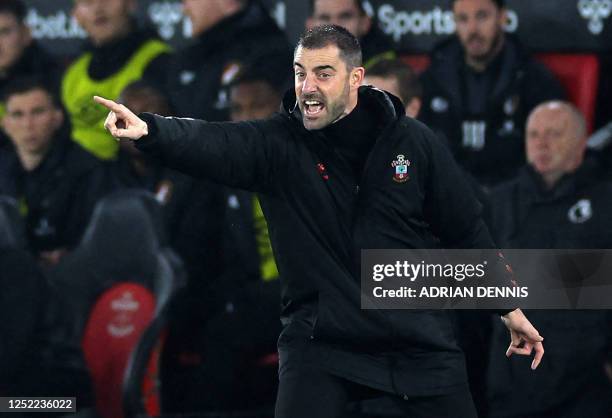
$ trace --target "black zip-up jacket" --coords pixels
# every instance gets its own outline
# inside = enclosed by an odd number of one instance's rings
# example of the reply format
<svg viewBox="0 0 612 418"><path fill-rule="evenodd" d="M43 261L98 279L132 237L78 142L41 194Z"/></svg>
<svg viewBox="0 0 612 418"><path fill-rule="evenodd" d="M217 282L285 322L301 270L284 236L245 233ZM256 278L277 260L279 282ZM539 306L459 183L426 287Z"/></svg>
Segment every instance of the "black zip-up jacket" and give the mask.
<svg viewBox="0 0 612 418"><path fill-rule="evenodd" d="M211 121L229 120L229 100L227 87L244 67L257 63L258 71L265 72L265 68L277 77L291 79L291 65L286 65L284 75L279 69L279 62L290 63L292 58L292 50L286 37L258 0L251 0L243 10L224 19L208 30L198 36L190 45L179 51L170 71L169 87L171 102L177 113L185 117L204 118Z"/></svg>
<svg viewBox="0 0 612 418"><path fill-rule="evenodd" d="M405 117L400 100L373 88L361 87L358 100L382 126L358 180L351 165L342 161L320 132L305 129L292 91L286 95L281 112L266 120L234 123L208 123L203 121L160 117L148 114L141 115L149 124L149 135L136 142L139 149L159 156L170 166L197 176L205 176L228 185L259 192L282 282L282 319L285 327L278 346L289 344L293 338L311 337L326 354L317 356L319 362L335 372L368 385L392 392L423 394L448 391L466 382L462 353L456 345L451 324L446 311L381 311L360 309L359 263L361 248L434 248L439 245L456 248L492 248L493 244L480 215L480 207L450 154L430 130L420 123ZM410 162L408 182L395 182L391 163L403 154Z"/></svg>
<svg viewBox="0 0 612 418"><path fill-rule="evenodd" d="M499 324L495 327L488 376L490 417L558 416L571 417L607 417L612 409L610 394L612 387L604 371L604 363L612 348L612 316L609 311L595 310L529 310L526 314L547 341L545 358L535 374L529 369L527 359L519 358L506 359L502 352L507 346L507 332ZM566 175L550 190L546 190L540 176L529 166L524 167L517 179L493 189L491 194L492 210L492 230L502 248L559 249L612 248L612 236L609 229L612 224L612 182L602 181L601 169L592 161L586 160L576 172Z"/></svg>
<svg viewBox="0 0 612 418"><path fill-rule="evenodd" d="M8 157L7 176L0 179L0 193L14 197L24 204L27 235L30 248L34 253L62 248L71 249L77 245L98 199L118 186L108 166L98 160L71 140L65 132L65 126L52 140L51 148L41 163L33 170L29 172L24 170L15 151Z"/></svg>
<svg viewBox="0 0 612 418"><path fill-rule="evenodd" d="M432 65L421 77L424 90L423 104L419 118L447 141L457 161L483 185L492 186L512 178L525 161L524 148L524 130L527 117L533 108L545 101L564 98L563 89L553 75L543 66L526 53L515 38L507 35L503 49L485 72L490 74L477 75L465 64L464 51L458 39L453 37L440 44L432 54ZM470 110L467 80L489 77L489 86L475 96L486 98L486 105L479 111Z"/></svg>

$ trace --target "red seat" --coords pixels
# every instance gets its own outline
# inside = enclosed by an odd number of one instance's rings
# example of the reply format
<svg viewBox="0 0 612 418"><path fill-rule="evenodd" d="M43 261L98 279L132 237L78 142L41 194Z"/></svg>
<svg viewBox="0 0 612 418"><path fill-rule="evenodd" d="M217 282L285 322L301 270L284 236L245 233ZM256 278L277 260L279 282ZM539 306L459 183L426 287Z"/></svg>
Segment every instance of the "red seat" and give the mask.
<svg viewBox="0 0 612 418"><path fill-rule="evenodd" d="M97 300L91 312L85 328L82 343L85 359L91 375L96 399L96 409L101 418L123 418L122 393L122 387L126 368L131 352L137 344L143 332L153 319L155 311L155 299L151 291L139 284L133 283L121 282L104 291Z"/></svg>
<svg viewBox="0 0 612 418"><path fill-rule="evenodd" d="M565 88L568 95L568 99L578 107L586 118L587 123L588 133L592 132L594 120L600 69L599 59L594 55L590 54L571 54L549 53L536 54L536 58L545 65L554 73Z"/></svg>
<svg viewBox="0 0 612 418"><path fill-rule="evenodd" d="M401 59L406 63L418 74L422 73L427 69L430 64L430 59L429 55L424 54L420 55L401 55Z"/></svg>

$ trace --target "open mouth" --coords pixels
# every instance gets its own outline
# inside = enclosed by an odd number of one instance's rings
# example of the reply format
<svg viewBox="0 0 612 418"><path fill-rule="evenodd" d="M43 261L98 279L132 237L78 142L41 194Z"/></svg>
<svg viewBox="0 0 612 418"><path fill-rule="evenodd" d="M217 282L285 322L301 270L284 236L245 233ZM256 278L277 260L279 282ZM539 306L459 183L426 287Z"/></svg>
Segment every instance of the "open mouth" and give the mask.
<svg viewBox="0 0 612 418"><path fill-rule="evenodd" d="M304 112L307 117L315 117L317 116L324 110L325 106L321 101L315 100L307 100L303 101Z"/></svg>

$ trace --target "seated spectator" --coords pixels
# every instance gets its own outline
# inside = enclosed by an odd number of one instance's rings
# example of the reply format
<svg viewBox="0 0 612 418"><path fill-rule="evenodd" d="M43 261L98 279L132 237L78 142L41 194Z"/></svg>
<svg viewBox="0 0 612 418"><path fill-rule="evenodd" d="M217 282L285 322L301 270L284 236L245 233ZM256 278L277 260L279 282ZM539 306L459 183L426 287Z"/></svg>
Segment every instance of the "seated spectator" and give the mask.
<svg viewBox="0 0 612 418"><path fill-rule="evenodd" d="M33 39L29 28L25 22L27 8L22 0L0 0L0 92L16 78L26 76L38 76L43 77L53 86L59 81L60 73L60 67L50 55ZM4 111L4 105L0 110L0 117Z"/></svg>
<svg viewBox="0 0 612 418"><path fill-rule="evenodd" d="M345 28L359 39L361 45L363 58L363 66L368 69L377 62L384 59L392 59L396 58L396 54L390 41L377 26L375 21L366 13L361 0L310 0L310 15L306 22L306 29L325 24L334 24Z"/></svg>
<svg viewBox="0 0 612 418"><path fill-rule="evenodd" d="M32 37L30 30L25 22L27 7L21 0L0 0L0 97L5 87L17 77L35 75L45 77L53 86L59 82L60 74L60 67L40 46ZM0 175L4 175L3 168L5 164L4 159L7 153L12 147L11 143L2 131L0 131ZM5 109L4 104L0 102L0 118L4 115Z"/></svg>
<svg viewBox="0 0 612 418"><path fill-rule="evenodd" d="M0 178L0 193L12 196L19 200L26 221L29 246L32 252L53 265L67 251L78 243L97 200L114 187L110 171L100 162L71 141L61 108L48 85L39 78L24 78L16 80L5 88L3 100L6 104L6 114L1 122L15 149L7 164L7 176Z"/></svg>
<svg viewBox="0 0 612 418"><path fill-rule="evenodd" d="M241 63L258 60L263 65L270 64L275 67L276 62L290 63L292 59L292 49L284 33L270 16L259 0L235 0L213 1L183 0L183 10L192 23L192 43L178 52L175 65L170 73L169 89L171 96L171 103L176 112L183 117L201 118L210 121L221 121L229 119L229 104L227 88L230 82L240 70ZM285 65L284 72L291 75L291 65Z"/></svg>
<svg viewBox="0 0 612 418"><path fill-rule="evenodd" d="M394 95L400 99L404 105L407 116L414 118L418 116L421 107L423 90L417 75L411 67L399 59L392 60L380 60L367 70L365 82L388 92Z"/></svg>
<svg viewBox="0 0 612 418"><path fill-rule="evenodd" d="M91 106L91 98L94 94L117 99L122 90L133 81L145 79L162 87L165 86L170 47L158 39L157 34L151 30L139 29L133 17L137 4L137 0L74 0L73 15L88 34L88 39L83 52L67 70L62 81L62 100L69 114L73 129L72 136L81 146L101 159L112 159L116 157L118 145L104 129L106 114L96 106Z"/></svg>
<svg viewBox="0 0 612 418"><path fill-rule="evenodd" d="M554 101L541 104L528 117L526 131L526 149L528 164L514 180L497 188L492 191L492 230L501 248L557 249L612 248L612 236L609 232L612 221L612 184L602 179L599 168L593 161L584 158L586 143L585 117L570 103ZM580 417L607 418L612 410L612 385L606 375L604 365L612 339L612 319L608 311L591 310L587 311L534 310L527 313L547 340L545 359L536 373L530 373L522 359L513 358L509 360L500 354L507 345L502 336L501 324L495 325L488 375L490 417L541 417L576 418Z"/></svg>
<svg viewBox="0 0 612 418"><path fill-rule="evenodd" d="M553 75L527 53L516 38L505 34L504 29L507 18L504 0L452 0L453 10L456 23L456 35L438 45L431 55L432 64L422 77L424 96L420 119L446 140L457 161L484 186L492 186L515 175L524 162L523 135L526 117L533 108L543 101L563 98L563 89Z"/></svg>

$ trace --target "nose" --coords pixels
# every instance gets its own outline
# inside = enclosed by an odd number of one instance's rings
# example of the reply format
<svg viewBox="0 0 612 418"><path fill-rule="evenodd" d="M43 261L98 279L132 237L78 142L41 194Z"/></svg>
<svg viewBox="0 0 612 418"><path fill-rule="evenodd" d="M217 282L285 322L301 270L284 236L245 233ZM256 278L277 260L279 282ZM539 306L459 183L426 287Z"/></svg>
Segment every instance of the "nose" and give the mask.
<svg viewBox="0 0 612 418"><path fill-rule="evenodd" d="M470 37L476 35L478 35L479 31L479 27L478 24L477 19L473 18L468 18L465 24L467 32L468 33Z"/></svg>
<svg viewBox="0 0 612 418"><path fill-rule="evenodd" d="M316 92L317 90L317 86L314 77L308 76L306 76L302 85L302 92L305 93L309 93Z"/></svg>

